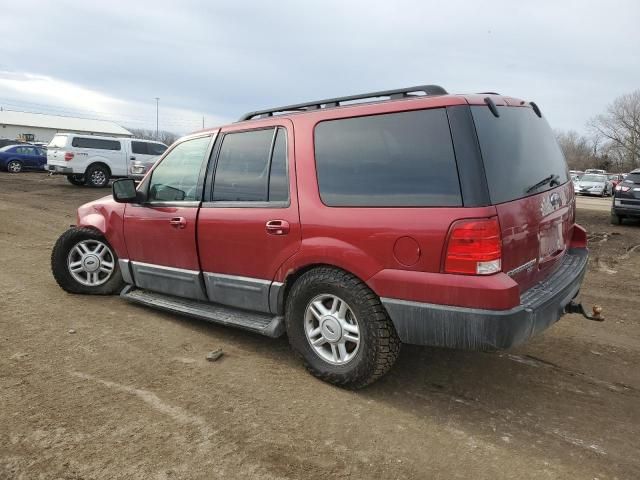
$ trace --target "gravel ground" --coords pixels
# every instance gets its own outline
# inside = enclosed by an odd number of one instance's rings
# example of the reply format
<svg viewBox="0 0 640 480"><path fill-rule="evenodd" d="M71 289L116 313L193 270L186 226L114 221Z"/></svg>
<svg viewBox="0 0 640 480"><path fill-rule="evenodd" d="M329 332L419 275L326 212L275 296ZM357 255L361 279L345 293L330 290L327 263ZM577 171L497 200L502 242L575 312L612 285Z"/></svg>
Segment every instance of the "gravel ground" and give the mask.
<svg viewBox="0 0 640 480"><path fill-rule="evenodd" d="M58 288L49 271L49 256L54 241L75 219L76 206L110 192L70 186L64 179L33 173L0 176L0 479L204 479L221 478L312 479L319 478L416 479L636 479L640 477L640 296L640 224L611 226L608 211L579 209L577 218L590 232L591 261L582 296L585 303L603 305L606 323L588 322L575 315L568 316L522 348L500 353L461 352L405 346L394 369L385 378L362 392L345 391L323 383L308 375L289 349L286 339L272 340L247 333L174 316L126 303L117 297L72 296ZM207 362L206 354L221 347L226 354L216 362Z"/></svg>

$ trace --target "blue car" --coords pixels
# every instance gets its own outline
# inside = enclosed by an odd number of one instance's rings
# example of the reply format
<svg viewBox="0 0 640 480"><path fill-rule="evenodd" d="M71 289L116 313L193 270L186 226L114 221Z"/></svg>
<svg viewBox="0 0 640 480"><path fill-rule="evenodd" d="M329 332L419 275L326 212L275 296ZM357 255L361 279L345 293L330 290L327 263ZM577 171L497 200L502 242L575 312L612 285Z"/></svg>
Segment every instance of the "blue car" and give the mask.
<svg viewBox="0 0 640 480"><path fill-rule="evenodd" d="M0 168L12 173L18 173L25 169L32 169L43 170L47 161L46 152L41 148L31 145L11 145L0 148Z"/></svg>

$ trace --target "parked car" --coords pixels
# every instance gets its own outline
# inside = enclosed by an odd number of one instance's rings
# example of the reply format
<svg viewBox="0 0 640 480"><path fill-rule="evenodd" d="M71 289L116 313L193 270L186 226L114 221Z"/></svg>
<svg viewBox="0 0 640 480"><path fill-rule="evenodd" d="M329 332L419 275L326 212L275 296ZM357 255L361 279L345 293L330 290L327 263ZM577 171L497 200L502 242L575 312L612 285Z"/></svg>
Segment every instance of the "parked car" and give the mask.
<svg viewBox="0 0 640 480"><path fill-rule="evenodd" d="M79 207L77 225L61 235L52 252L52 271L58 284L69 293L120 294L131 301L276 337L285 333L313 375L341 386L363 387L386 373L396 360L402 343L477 350L508 348L522 343L580 306L574 302L587 267L586 231L575 223L575 204L564 156L537 105L498 95L450 95L439 86L423 86L311 102L249 113L238 122L182 138L169 149L137 187L132 179L115 180L112 196ZM370 102L342 105L356 99Z"/></svg>
<svg viewBox="0 0 640 480"><path fill-rule="evenodd" d="M0 168L12 173L18 173L26 169L43 170L46 163L46 153L40 148L30 145L21 145L9 145L0 148Z"/></svg>
<svg viewBox="0 0 640 480"><path fill-rule="evenodd" d="M607 177L613 188L615 188L619 182L623 180L625 175L621 174L608 174Z"/></svg>
<svg viewBox="0 0 640 480"><path fill-rule="evenodd" d="M580 194L589 195L606 196L611 194L613 190L612 184L608 179L606 175L594 174L585 173L577 183L576 193Z"/></svg>
<svg viewBox="0 0 640 480"><path fill-rule="evenodd" d="M47 155L47 170L54 174L66 175L69 182L75 185L87 185L93 187L107 187L110 179L128 176L131 162L138 161L144 164L155 161L167 148L163 143L154 141L126 138L85 135L70 133L62 133L54 136L48 146Z"/></svg>
<svg viewBox="0 0 640 480"><path fill-rule="evenodd" d="M18 140L17 140L2 138L0 138L0 148L7 146L11 146L24 144L26 143Z"/></svg>
<svg viewBox="0 0 640 480"><path fill-rule="evenodd" d="M631 172L615 187L611 212L611 223L620 225L625 218L640 218L640 169L636 169Z"/></svg>
<svg viewBox="0 0 640 480"><path fill-rule="evenodd" d="M166 145L161 143L147 142L133 142L134 153L141 154L138 159L134 159L130 162L129 169L129 177L140 181L144 176L167 149Z"/></svg>
<svg viewBox="0 0 640 480"><path fill-rule="evenodd" d="M587 174L591 174L606 175L606 170L600 169L586 169L584 173Z"/></svg>

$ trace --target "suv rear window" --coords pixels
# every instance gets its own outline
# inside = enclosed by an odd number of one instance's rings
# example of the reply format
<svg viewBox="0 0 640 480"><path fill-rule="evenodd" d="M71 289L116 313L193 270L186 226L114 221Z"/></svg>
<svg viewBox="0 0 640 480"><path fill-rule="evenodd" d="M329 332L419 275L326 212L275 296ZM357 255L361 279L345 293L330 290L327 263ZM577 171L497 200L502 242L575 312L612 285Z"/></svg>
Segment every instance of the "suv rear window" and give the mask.
<svg viewBox="0 0 640 480"><path fill-rule="evenodd" d="M83 148L95 149L110 150L115 150L117 151L121 149L120 141L115 140L111 140L90 138L84 137L75 137L72 142L72 147Z"/></svg>
<svg viewBox="0 0 640 480"><path fill-rule="evenodd" d="M623 181L625 183L631 183L640 184L640 173L631 173L627 175Z"/></svg>
<svg viewBox="0 0 640 480"><path fill-rule="evenodd" d="M319 123L315 129L315 153L319 190L322 201L329 206L397 207L460 206L462 201L453 147L446 113L444 109L431 109L326 121Z"/></svg>
<svg viewBox="0 0 640 480"><path fill-rule="evenodd" d="M132 153L136 154L145 155L162 155L166 150L168 148L164 145L150 142L136 141L131 141L132 149Z"/></svg>
<svg viewBox="0 0 640 480"><path fill-rule="evenodd" d="M537 116L531 108L523 107L497 107L500 117L495 117L487 106L472 106L471 109L478 136L492 204L497 204L510 201L554 188L557 184L551 186L549 182L536 188L531 187L554 174L560 185L568 181L568 171L565 159L552 131L545 119Z"/></svg>

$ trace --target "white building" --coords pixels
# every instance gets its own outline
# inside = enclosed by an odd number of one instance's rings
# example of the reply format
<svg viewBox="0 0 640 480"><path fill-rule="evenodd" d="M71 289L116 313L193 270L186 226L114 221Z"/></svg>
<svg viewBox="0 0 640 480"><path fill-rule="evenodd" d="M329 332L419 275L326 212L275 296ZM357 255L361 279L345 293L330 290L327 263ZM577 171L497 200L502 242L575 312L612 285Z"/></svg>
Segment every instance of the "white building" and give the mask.
<svg viewBox="0 0 640 480"><path fill-rule="evenodd" d="M87 134L109 136L132 137L132 133L111 121L95 120L64 116L1 110L0 115L0 137L14 140L19 139L30 141L48 143L57 132L73 132Z"/></svg>

